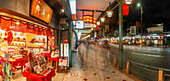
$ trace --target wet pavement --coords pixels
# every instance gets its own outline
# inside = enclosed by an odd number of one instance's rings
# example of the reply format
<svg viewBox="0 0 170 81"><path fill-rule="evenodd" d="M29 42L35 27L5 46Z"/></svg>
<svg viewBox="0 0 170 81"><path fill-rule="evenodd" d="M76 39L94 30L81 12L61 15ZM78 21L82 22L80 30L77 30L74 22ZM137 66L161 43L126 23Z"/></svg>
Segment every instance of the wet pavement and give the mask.
<svg viewBox="0 0 170 81"><path fill-rule="evenodd" d="M114 68L110 65L108 60L109 56L107 58L107 55L109 55L109 51L106 49L100 48L102 47L98 47L95 45L90 45L88 49L87 46L83 44L81 44L78 49L78 52L74 54L73 55L73 66L70 70L70 71L66 76L64 80L65 81L134 81L134 80L128 77Z"/></svg>

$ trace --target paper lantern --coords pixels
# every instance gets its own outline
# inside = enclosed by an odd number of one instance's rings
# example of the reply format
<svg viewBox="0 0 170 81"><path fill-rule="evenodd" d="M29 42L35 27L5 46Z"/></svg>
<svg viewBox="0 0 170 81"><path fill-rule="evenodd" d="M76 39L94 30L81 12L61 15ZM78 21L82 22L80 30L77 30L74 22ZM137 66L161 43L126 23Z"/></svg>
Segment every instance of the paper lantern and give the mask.
<svg viewBox="0 0 170 81"><path fill-rule="evenodd" d="M96 21L96 18L93 18L94 21Z"/></svg>
<svg viewBox="0 0 170 81"><path fill-rule="evenodd" d="M90 17L90 21L91 20L94 18Z"/></svg>
<svg viewBox="0 0 170 81"><path fill-rule="evenodd" d="M93 21L93 24L96 24L96 21Z"/></svg>
<svg viewBox="0 0 170 81"><path fill-rule="evenodd" d="M68 40L66 39L65 38L64 43L68 43Z"/></svg>
<svg viewBox="0 0 170 81"><path fill-rule="evenodd" d="M123 15L128 15L129 11L129 8L127 4L124 4L123 7Z"/></svg>
<svg viewBox="0 0 170 81"><path fill-rule="evenodd" d="M82 17L80 17L79 20L82 20Z"/></svg>
<svg viewBox="0 0 170 81"><path fill-rule="evenodd" d="M88 19L91 17L87 16L87 20Z"/></svg>
<svg viewBox="0 0 170 81"><path fill-rule="evenodd" d="M91 23L94 21L90 20L90 24Z"/></svg>
<svg viewBox="0 0 170 81"><path fill-rule="evenodd" d="M86 17L83 17L83 19L86 19Z"/></svg>
<svg viewBox="0 0 170 81"><path fill-rule="evenodd" d="M84 20L84 23L88 22L86 21L88 20Z"/></svg>
<svg viewBox="0 0 170 81"><path fill-rule="evenodd" d="M87 22L89 22L89 19L87 19Z"/></svg>

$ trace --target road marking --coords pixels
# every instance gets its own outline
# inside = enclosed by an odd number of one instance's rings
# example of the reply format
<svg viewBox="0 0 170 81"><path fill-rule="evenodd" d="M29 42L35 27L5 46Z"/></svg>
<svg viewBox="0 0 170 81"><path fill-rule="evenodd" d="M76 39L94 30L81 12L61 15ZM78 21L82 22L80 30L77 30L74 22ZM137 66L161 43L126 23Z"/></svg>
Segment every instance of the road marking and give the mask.
<svg viewBox="0 0 170 81"><path fill-rule="evenodd" d="M154 57L163 57L165 56L157 55L149 54L145 53L141 53L135 52L131 52L132 54L139 55L147 56Z"/></svg>

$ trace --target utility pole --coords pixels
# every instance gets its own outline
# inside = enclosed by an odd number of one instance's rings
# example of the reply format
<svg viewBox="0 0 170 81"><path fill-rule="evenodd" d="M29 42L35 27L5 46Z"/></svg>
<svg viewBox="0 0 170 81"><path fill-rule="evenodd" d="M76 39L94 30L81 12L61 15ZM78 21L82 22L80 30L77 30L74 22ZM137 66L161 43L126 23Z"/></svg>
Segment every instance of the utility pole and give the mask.
<svg viewBox="0 0 170 81"><path fill-rule="evenodd" d="M121 0L118 1L120 2L119 9L119 56L118 54L119 58L118 56L119 60L118 62L119 66L119 69L122 70L123 70L123 56L124 58L123 53L123 7L122 9L123 5L123 1Z"/></svg>

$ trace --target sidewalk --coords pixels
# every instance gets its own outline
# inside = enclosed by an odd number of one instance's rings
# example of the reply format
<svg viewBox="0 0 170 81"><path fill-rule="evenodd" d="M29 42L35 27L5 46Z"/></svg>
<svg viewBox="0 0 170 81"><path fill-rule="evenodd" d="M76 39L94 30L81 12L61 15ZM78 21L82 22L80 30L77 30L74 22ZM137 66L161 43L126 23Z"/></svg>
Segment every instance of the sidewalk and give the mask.
<svg viewBox="0 0 170 81"><path fill-rule="evenodd" d="M94 50L90 49L87 58L84 58L84 65L79 64L81 63L79 59L78 59L80 54L77 54L79 53L84 53L84 56L87 56L85 55L86 51L85 46L82 46L81 49L79 49L80 52L79 51L76 55L74 52L73 57L73 66L70 70L70 71L65 77L63 81L135 81L133 80L117 70L110 65L105 62L102 62L103 58L99 56L98 55ZM100 51L99 47L98 50Z"/></svg>

